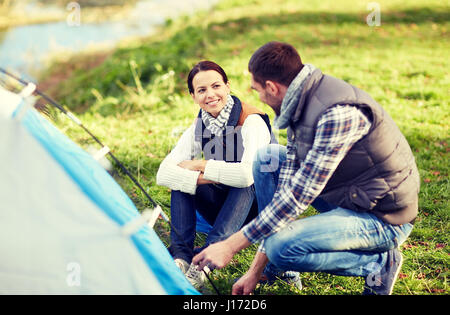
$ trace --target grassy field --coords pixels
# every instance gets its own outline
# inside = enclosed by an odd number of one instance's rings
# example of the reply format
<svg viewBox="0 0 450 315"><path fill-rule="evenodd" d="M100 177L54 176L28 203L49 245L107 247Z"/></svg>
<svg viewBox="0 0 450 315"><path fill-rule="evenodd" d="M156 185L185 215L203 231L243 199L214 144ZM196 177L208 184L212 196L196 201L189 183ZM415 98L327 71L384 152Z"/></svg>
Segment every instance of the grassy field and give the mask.
<svg viewBox="0 0 450 315"><path fill-rule="evenodd" d="M160 163L175 144L182 131L190 125L198 110L187 91L185 82L188 71L198 60L211 59L221 64L229 76L233 93L242 99L264 110L273 118L273 113L250 89L250 78L247 68L248 59L256 49L267 41L277 40L291 43L298 49L304 62L314 64L325 73L341 78L369 92L393 117L408 140L414 152L421 176L420 211L412 235L401 247L405 261L393 294L448 294L449 256L449 112L449 44L450 7L439 0L380 1L381 25L370 27L366 22L368 1L330 0L325 1L271 0L222 0L213 10L167 22L158 34L147 39L125 43L115 51L99 55L76 56L68 63L56 64L41 78L50 94L78 114L88 128L108 145L120 160L131 170L154 199L169 213L170 193L168 189L156 185L155 176ZM302 276L304 288L301 292L281 282L271 286L257 287L257 294L358 294L362 291L363 279L334 276L321 273L306 273ZM229 266L212 275L221 292L230 293L233 279L242 275L251 263L256 247L254 246L238 254ZM82 146L93 144L89 137L65 118L53 113L53 117L59 127ZM147 205L146 199L127 178L119 174L115 177L141 210ZM160 222L156 228L162 240L168 245L168 226ZM286 134L283 130L279 135L280 143L286 143ZM309 209L303 216L314 214L314 209ZM205 236L199 234L199 246Z"/></svg>

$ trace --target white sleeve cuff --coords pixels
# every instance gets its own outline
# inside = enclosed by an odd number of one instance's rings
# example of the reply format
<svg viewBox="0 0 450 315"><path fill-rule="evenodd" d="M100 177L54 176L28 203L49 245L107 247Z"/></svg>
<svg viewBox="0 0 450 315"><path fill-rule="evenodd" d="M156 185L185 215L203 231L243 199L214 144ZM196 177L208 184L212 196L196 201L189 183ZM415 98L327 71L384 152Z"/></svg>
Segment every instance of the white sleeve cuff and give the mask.
<svg viewBox="0 0 450 315"><path fill-rule="evenodd" d="M223 167L226 162L225 161L209 160L208 160L205 166L205 168L203 176L204 179L216 182L220 182L220 171L221 167Z"/></svg>
<svg viewBox="0 0 450 315"><path fill-rule="evenodd" d="M197 186L197 182L200 172L198 171L193 171L182 168L176 165L174 161L166 159L161 164L156 177L157 183L159 185L165 186L173 190L177 190L194 195L196 191Z"/></svg>
<svg viewBox="0 0 450 315"><path fill-rule="evenodd" d="M190 176L185 176L183 177L183 181L181 184L180 191L191 194L191 195L195 195L196 191L198 178L201 172L197 171L191 171L191 172Z"/></svg>
<svg viewBox="0 0 450 315"><path fill-rule="evenodd" d="M264 240L262 240L257 250L258 252L265 253L266 251L264 245Z"/></svg>

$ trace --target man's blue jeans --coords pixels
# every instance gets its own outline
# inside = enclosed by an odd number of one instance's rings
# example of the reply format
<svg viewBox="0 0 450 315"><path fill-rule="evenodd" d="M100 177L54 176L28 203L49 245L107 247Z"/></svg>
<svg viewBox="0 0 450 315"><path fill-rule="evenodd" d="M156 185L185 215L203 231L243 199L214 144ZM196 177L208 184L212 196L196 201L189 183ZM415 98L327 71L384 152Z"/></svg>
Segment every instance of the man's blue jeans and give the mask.
<svg viewBox="0 0 450 315"><path fill-rule="evenodd" d="M205 242L205 246L218 242L227 238L232 234L236 232L247 222L254 218L257 214L257 207L255 197L254 185L244 188L239 188L218 184L207 184L198 186L195 195L192 195L178 191L171 191L171 222L175 230L171 228L171 245L169 250L174 258L181 258L190 263L193 257L193 250L196 233L196 211L198 211L202 216L212 227Z"/></svg>
<svg viewBox="0 0 450 315"><path fill-rule="evenodd" d="M377 273L386 262L388 250L395 248L405 241L412 229L413 224L393 225L384 222L369 212L358 212L331 205L318 198L311 205L321 213L294 221L278 232L267 238L264 243L266 254L270 262L268 269L280 271L325 272L338 275L366 277ZM253 167L253 172L257 202L260 211L270 202L276 190L281 164L286 158L286 147L272 144L258 151Z"/></svg>

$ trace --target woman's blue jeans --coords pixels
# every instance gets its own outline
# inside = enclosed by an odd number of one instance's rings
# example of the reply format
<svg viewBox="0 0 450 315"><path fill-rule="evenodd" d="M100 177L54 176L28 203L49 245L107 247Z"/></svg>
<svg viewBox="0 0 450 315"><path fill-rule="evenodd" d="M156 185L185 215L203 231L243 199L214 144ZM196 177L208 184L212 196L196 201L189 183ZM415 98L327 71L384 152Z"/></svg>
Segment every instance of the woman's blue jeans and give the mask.
<svg viewBox="0 0 450 315"><path fill-rule="evenodd" d="M279 271L324 272L338 275L366 277L377 273L386 262L387 252L403 243L412 231L413 224L393 225L384 222L369 212L358 212L328 204L319 197L312 204L319 214L293 221L284 228L266 239L264 245L270 263L268 268ZM258 151L253 167L256 196L260 211L270 202L276 190L281 163L286 159L286 147L272 144Z"/></svg>
<svg viewBox="0 0 450 315"><path fill-rule="evenodd" d="M239 188L218 184L198 185L195 196L178 191L171 191L171 222L173 227L171 230L171 245L168 249L174 258L181 258L190 263L193 257L193 250L196 233L196 211L198 211L202 216L212 227L205 241L205 246L225 239L237 231L246 223L253 219L257 214L257 209L254 186L252 185L245 188Z"/></svg>

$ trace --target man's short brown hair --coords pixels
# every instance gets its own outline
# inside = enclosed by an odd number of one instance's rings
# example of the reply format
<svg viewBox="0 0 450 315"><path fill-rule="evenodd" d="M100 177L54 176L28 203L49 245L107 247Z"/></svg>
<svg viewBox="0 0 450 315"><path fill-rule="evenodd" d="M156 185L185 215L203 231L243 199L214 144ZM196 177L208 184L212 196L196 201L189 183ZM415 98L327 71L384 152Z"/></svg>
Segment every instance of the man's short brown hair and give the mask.
<svg viewBox="0 0 450 315"><path fill-rule="evenodd" d="M264 87L267 80L274 81L284 85L288 86L301 70L303 66L301 59L296 49L290 44L272 41L259 48L252 56L249 62L248 67L249 72L253 74L253 79Z"/></svg>

